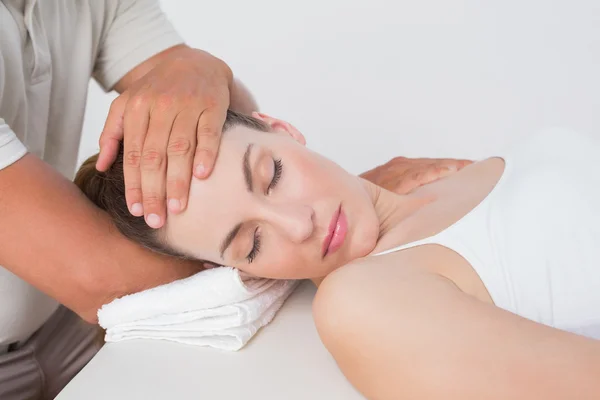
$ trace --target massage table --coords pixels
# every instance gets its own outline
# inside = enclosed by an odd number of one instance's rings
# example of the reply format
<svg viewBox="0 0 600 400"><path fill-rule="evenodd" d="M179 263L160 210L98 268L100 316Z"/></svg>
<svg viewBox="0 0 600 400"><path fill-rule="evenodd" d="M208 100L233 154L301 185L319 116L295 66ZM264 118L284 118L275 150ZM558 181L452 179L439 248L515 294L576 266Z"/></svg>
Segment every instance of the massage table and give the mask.
<svg viewBox="0 0 600 400"><path fill-rule="evenodd" d="M212 51L229 62L260 100L263 111L288 119L306 133L311 149L328 156L353 173L359 173L399 155L409 156L482 158L494 154L497 149L540 128L560 125L588 132L600 132L600 79L598 74L600 29L597 1L559 2L542 1L516 2L447 1L397 2L378 0L367 2L224 2L191 3L178 0L160 2L191 45ZM239 352L232 353L166 342L137 340L106 345L58 396L57 400L140 399L350 400L363 399L344 377L320 341L311 318L311 303L315 290L309 281L297 288L270 325L266 326ZM107 97L96 86L91 86L81 152L83 159L97 151L97 137L113 97Z"/></svg>
<svg viewBox="0 0 600 400"><path fill-rule="evenodd" d="M306 400L365 400L362 396L353 388L342 374L321 342L312 319L311 306L316 289L309 280L300 284L270 324L259 331L246 347L237 352L229 352L162 341L138 340L106 344L84 369L69 383L56 400L124 400L185 399Z"/></svg>

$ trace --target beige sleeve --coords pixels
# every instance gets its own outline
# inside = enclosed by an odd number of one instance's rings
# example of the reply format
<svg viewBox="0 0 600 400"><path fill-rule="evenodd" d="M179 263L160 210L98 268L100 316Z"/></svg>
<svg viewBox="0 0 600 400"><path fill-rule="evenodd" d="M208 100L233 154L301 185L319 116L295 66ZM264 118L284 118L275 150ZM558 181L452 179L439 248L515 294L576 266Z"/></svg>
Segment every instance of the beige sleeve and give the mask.
<svg viewBox="0 0 600 400"><path fill-rule="evenodd" d="M106 0L108 11L104 16L111 18L102 37L94 70L94 77L106 91L110 91L119 80L135 67L159 52L184 42L160 8L158 0Z"/></svg>
<svg viewBox="0 0 600 400"><path fill-rule="evenodd" d="M15 134L2 118L0 118L0 171L17 161L27 153L27 150L23 143L19 140Z"/></svg>

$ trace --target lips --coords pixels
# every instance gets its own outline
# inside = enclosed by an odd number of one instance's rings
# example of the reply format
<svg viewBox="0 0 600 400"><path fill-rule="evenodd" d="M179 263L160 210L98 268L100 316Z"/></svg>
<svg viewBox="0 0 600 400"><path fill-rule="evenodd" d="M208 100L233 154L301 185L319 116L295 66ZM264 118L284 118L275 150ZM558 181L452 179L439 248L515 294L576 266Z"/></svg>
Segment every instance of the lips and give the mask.
<svg viewBox="0 0 600 400"><path fill-rule="evenodd" d="M327 235L323 241L322 250L323 257L336 252L343 244L347 233L347 220L342 208L340 204L340 206L333 215L329 226Z"/></svg>

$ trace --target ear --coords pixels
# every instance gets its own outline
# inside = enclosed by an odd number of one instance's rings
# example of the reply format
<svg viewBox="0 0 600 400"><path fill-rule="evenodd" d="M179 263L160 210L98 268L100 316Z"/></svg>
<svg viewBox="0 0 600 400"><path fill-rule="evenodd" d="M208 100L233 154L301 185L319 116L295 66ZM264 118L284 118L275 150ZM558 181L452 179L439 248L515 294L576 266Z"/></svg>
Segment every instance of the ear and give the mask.
<svg viewBox="0 0 600 400"><path fill-rule="evenodd" d="M291 136L295 140L299 143L305 146L306 142L305 138L299 130L292 125L285 121L274 118L262 113L257 112L253 112L251 116L259 120L260 120L270 126L272 130L276 132L285 133Z"/></svg>

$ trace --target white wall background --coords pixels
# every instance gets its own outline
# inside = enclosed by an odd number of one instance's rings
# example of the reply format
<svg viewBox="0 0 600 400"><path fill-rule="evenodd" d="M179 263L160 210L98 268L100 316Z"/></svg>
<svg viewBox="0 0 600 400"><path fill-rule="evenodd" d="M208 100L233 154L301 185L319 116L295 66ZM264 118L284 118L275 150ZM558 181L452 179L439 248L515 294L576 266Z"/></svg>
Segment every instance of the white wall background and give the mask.
<svg viewBox="0 0 600 400"><path fill-rule="evenodd" d="M227 1L163 0L163 8L189 44L206 50L225 60L254 93L263 111L288 120L305 133L310 147L332 158L355 174L361 172L396 155L478 157L489 154L506 141L545 126L560 125L600 133L600 2L596 0L419 0L405 1L383 0L314 0L292 1L279 0ZM112 97L91 84L80 159L97 151L97 141Z"/></svg>

